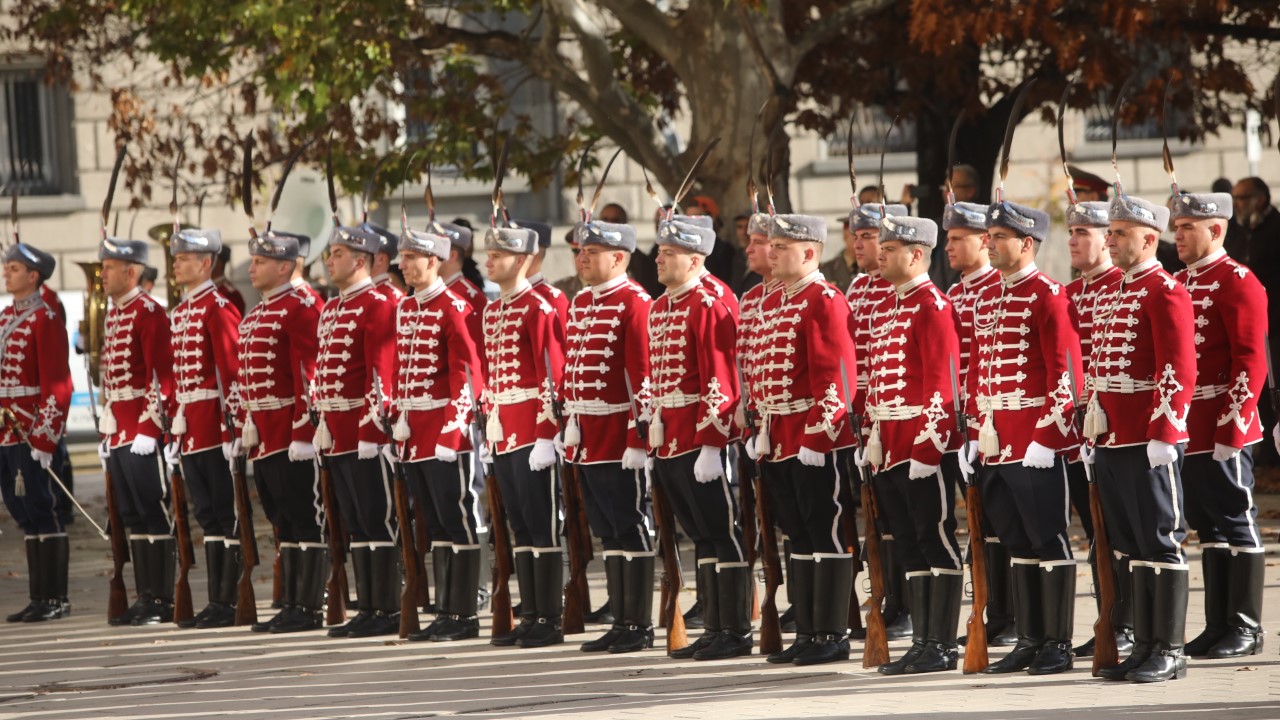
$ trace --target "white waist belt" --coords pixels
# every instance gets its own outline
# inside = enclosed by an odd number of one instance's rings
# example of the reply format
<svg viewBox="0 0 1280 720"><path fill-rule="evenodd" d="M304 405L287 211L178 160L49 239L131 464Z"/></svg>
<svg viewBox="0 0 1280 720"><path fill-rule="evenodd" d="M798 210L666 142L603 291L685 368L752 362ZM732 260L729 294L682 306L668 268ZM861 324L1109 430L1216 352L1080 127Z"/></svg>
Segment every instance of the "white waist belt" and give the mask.
<svg viewBox="0 0 1280 720"><path fill-rule="evenodd" d="M914 419L920 417L923 413L923 406L917 405L899 405L897 406L873 406L868 408L868 415L871 421L905 420Z"/></svg>
<svg viewBox="0 0 1280 720"><path fill-rule="evenodd" d="M1224 384L1219 385L1197 385L1194 389L1192 399L1195 400L1209 399L1220 396L1226 393L1228 386Z"/></svg>
<svg viewBox="0 0 1280 720"><path fill-rule="evenodd" d="M768 415L788 415L802 412L806 412L815 406L815 401L811 398L803 398L798 400L786 402L772 402L763 400L757 404L757 409L761 414Z"/></svg>
<svg viewBox="0 0 1280 720"><path fill-rule="evenodd" d="M654 397L652 403L654 408L680 408L689 406L697 403L700 399L700 394L689 394L679 391L674 392Z"/></svg>
<svg viewBox="0 0 1280 720"><path fill-rule="evenodd" d="M1102 392L1122 394L1133 394L1153 391L1156 387L1155 382L1148 380L1137 380L1127 377L1094 377L1093 382L1093 389L1097 392Z"/></svg>
<svg viewBox="0 0 1280 720"><path fill-rule="evenodd" d="M449 398L415 397L417 398L405 398L396 400L396 407L401 411L427 411L434 410L446 407L450 402Z"/></svg>
<svg viewBox="0 0 1280 720"><path fill-rule="evenodd" d="M277 410L291 407L295 404L295 399L291 397L265 397L257 399L244 399L243 404L244 408L250 412L267 411Z"/></svg>
<svg viewBox="0 0 1280 720"><path fill-rule="evenodd" d="M40 391L39 387L21 386L15 386L13 387L0 387L0 398L20 398L34 396L38 395Z"/></svg>
<svg viewBox="0 0 1280 720"><path fill-rule="evenodd" d="M1028 398L1016 395L1009 395L988 396L979 395L977 399L977 405L980 412L987 412L1001 410L1018 410L1045 406L1046 401L1044 397Z"/></svg>
<svg viewBox="0 0 1280 720"><path fill-rule="evenodd" d="M176 396L179 403L184 404L200 401L218 399L218 394L217 390L211 389L200 389L195 391L178 392Z"/></svg>
<svg viewBox="0 0 1280 720"><path fill-rule="evenodd" d="M565 402L564 407L565 415L605 416L629 411L630 403L619 403L611 404L598 400L570 400Z"/></svg>
<svg viewBox="0 0 1280 720"><path fill-rule="evenodd" d="M491 401L499 406L516 404L539 398L539 391L531 388L515 388L489 394Z"/></svg>
<svg viewBox="0 0 1280 720"><path fill-rule="evenodd" d="M322 412L337 412L354 410L362 407L364 402L363 398L358 399L342 398L329 398L325 399L317 399L315 403L316 409Z"/></svg>
<svg viewBox="0 0 1280 720"><path fill-rule="evenodd" d="M105 400L111 402L118 402L127 401L143 397L145 396L146 390L139 388L123 388L121 389L108 389L103 392Z"/></svg>

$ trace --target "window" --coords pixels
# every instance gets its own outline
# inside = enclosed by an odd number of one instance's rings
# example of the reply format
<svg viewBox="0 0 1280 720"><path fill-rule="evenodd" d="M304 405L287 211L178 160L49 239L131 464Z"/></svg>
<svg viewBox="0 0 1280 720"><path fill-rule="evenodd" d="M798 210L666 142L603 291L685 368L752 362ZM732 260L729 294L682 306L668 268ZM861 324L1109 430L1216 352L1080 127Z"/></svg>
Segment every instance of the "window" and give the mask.
<svg viewBox="0 0 1280 720"><path fill-rule="evenodd" d="M70 140L72 136L70 96L65 87L47 85L42 79L40 69L0 69L0 181L10 193L15 191L22 195L55 195L74 192L74 155Z"/></svg>
<svg viewBox="0 0 1280 720"><path fill-rule="evenodd" d="M893 118L886 113L883 108L876 106L860 106L854 115L852 127L855 155L880 155ZM917 129L914 120L900 119L888 139L888 146L885 150L886 154L903 153L915 153L917 146ZM827 156L833 158L838 157L843 158L846 154L848 133L850 129L849 122L842 120L835 131L827 139Z"/></svg>

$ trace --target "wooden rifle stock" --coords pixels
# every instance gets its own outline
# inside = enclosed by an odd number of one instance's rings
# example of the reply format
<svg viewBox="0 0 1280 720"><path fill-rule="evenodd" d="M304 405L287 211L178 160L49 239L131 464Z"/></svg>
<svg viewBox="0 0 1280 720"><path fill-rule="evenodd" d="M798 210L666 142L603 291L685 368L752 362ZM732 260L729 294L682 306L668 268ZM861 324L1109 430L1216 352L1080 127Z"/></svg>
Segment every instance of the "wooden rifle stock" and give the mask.
<svg viewBox="0 0 1280 720"><path fill-rule="evenodd" d="M252 571L259 563L250 501L245 474L238 459L233 459L231 464L234 496L242 557L242 570L237 586L237 601L235 617L235 625L251 625L257 623L256 601L252 581Z"/></svg>
<svg viewBox="0 0 1280 720"><path fill-rule="evenodd" d="M1096 483L1090 475L1089 490L1090 510L1094 525L1094 558L1097 570L1099 601L1099 616L1094 625L1095 646L1092 667L1093 676L1099 676L1102 669L1119 664L1118 650L1111 616L1116 600L1116 585L1110 545L1104 520L1100 495Z"/></svg>
<svg viewBox="0 0 1280 720"><path fill-rule="evenodd" d="M757 514L756 505L758 501L754 480L759 473L759 465L751 461L744 448L739 448L739 506L742 519L742 530L750 576L752 580L751 586L752 596L752 608L751 621L760 620L760 609L757 584L755 580L757 563L759 558L758 544L758 535L756 523Z"/></svg>
<svg viewBox="0 0 1280 720"><path fill-rule="evenodd" d="M661 616L667 630L667 653L684 648L688 645L686 628L679 604L680 574L680 563L675 538L673 513L659 484L654 483L651 492L655 517L659 527L659 543L663 555L662 594Z"/></svg>
<svg viewBox="0 0 1280 720"><path fill-rule="evenodd" d="M989 665L988 644L984 619L988 598L987 576L985 568L985 544L982 528L982 514L979 490L975 480L966 487L966 513L970 544L970 568L973 598L971 612L966 624L967 638L962 671L966 674L978 673Z"/></svg>
<svg viewBox="0 0 1280 720"><path fill-rule="evenodd" d="M321 498L327 526L327 540L331 561L330 576L326 584L327 603L326 612L326 625L340 625L346 622L346 606L348 595L347 575L345 567L347 553L346 548L346 535L339 512L327 463L321 457L319 464L319 473L321 488Z"/></svg>
<svg viewBox="0 0 1280 720"><path fill-rule="evenodd" d="M170 475L170 482L172 498L177 549L177 573L175 585L173 619L175 623L190 620L194 615L192 595L189 583L189 571L195 564L194 550L191 538L184 478L179 470L175 469Z"/></svg>
<svg viewBox="0 0 1280 720"><path fill-rule="evenodd" d="M584 547L581 517L583 517L582 500L576 474L568 463L558 462L563 495L569 565L569 576L565 586L562 625L563 634L579 634L585 631L584 610L584 598L589 600L586 582L587 557ZM589 535L585 547L590 545Z"/></svg>
<svg viewBox="0 0 1280 720"><path fill-rule="evenodd" d="M493 540L494 559L492 583L493 587L490 602L492 612L491 635L495 637L512 632L514 628L514 621L509 584L509 580L512 573L512 552L507 531L507 523L505 510L497 481L491 472L487 472L485 479L490 508L490 521Z"/></svg>
<svg viewBox="0 0 1280 720"><path fill-rule="evenodd" d="M889 662L887 633L882 610L885 597L885 579L880 553L880 538L877 524L878 514L869 475L864 480L861 490L861 497L865 515L866 555L871 588L869 609L867 615L863 662L863 668L875 667Z"/></svg>
<svg viewBox="0 0 1280 720"><path fill-rule="evenodd" d="M394 463L396 484L394 495L395 510L400 535L402 559L405 581L401 591L399 637L403 638L421 629L417 610L418 586L421 577L418 566L419 558L417 551L411 513L409 506L409 495L403 466L398 460Z"/></svg>
<svg viewBox="0 0 1280 720"><path fill-rule="evenodd" d="M850 479L845 488L848 494L847 498L842 498L841 503L848 502L848 507L842 510L842 526L846 539L846 551L850 553L852 560L852 578L850 592L851 593L847 626L852 631L862 631L861 604L857 596L858 576L863 570L856 520L856 510L852 504L856 491L852 481L854 475L848 470L857 469L855 464L853 468L846 467L845 476Z"/></svg>
<svg viewBox="0 0 1280 720"><path fill-rule="evenodd" d="M115 498L111 473L108 469L104 474L106 501L108 516L108 527L112 556L112 574L109 585L108 619L120 617L128 610L127 594L123 576L125 563L130 562L128 541Z"/></svg>
<svg viewBox="0 0 1280 720"><path fill-rule="evenodd" d="M415 599L418 607L426 612L431 603L430 598L430 577L427 572L425 558L431 549L431 541L428 534L427 525L427 511L422 502L414 502L414 525L416 556L415 561L418 575L417 594Z"/></svg>
<svg viewBox="0 0 1280 720"><path fill-rule="evenodd" d="M761 628L760 633L760 654L768 655L782 650L782 636L780 618L776 602L776 593L783 580L783 574L771 509L765 499L762 476L756 475L756 511L759 523L761 554L761 563L764 570L765 584L764 596L760 609Z"/></svg>

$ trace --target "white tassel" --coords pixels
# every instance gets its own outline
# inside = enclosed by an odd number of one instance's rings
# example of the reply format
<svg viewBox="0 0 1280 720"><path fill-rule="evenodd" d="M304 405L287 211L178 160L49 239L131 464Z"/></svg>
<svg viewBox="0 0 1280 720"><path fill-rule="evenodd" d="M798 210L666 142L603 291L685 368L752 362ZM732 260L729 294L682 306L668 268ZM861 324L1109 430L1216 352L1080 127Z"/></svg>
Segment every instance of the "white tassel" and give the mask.
<svg viewBox="0 0 1280 720"><path fill-rule="evenodd" d="M410 427L407 421L407 411L403 411L400 415L393 429L393 439L398 442L402 443L409 439L411 435Z"/></svg>
<svg viewBox="0 0 1280 720"><path fill-rule="evenodd" d="M185 404L179 406L178 412L172 420L171 427L171 433L175 435L181 435L186 433L187 429L187 425L185 415Z"/></svg>
<svg viewBox="0 0 1280 720"><path fill-rule="evenodd" d="M1099 402L1096 393L1090 399L1084 422L1084 432L1085 436L1092 439L1108 432L1108 421L1106 415Z"/></svg>
<svg viewBox="0 0 1280 720"><path fill-rule="evenodd" d="M883 445L880 437L879 428L879 422L873 424L871 433L866 446L866 458L869 463L874 466L879 466L883 464L884 458Z"/></svg>
<svg viewBox="0 0 1280 720"><path fill-rule="evenodd" d="M332 438L326 420L322 417L314 437L314 443L319 450L328 450L332 448Z"/></svg>
<svg viewBox="0 0 1280 720"><path fill-rule="evenodd" d="M763 459L768 457L771 452L771 445L769 437L768 419L767 415L762 422L758 433L755 439L755 447L757 458Z"/></svg>
<svg viewBox="0 0 1280 720"><path fill-rule="evenodd" d="M665 443L664 431L665 429L661 419L661 413L655 410L652 420L649 427L649 443L651 448L656 450Z"/></svg>
<svg viewBox="0 0 1280 720"><path fill-rule="evenodd" d="M107 403L102 414L99 419L98 432L104 435L114 435L118 430L118 424L112 410L112 403Z"/></svg>
<svg viewBox="0 0 1280 720"><path fill-rule="evenodd" d="M20 469L18 471L15 478L14 496L19 497L26 497L26 491L24 477Z"/></svg>
<svg viewBox="0 0 1280 720"><path fill-rule="evenodd" d="M987 457L997 457L1000 453L998 436L994 427L992 414L988 413L981 427L979 434L979 449L982 454Z"/></svg>
<svg viewBox="0 0 1280 720"><path fill-rule="evenodd" d="M256 448L260 443L260 438L258 429L255 424L251 413L246 413L246 418L245 423L242 429L242 444L247 449Z"/></svg>
<svg viewBox="0 0 1280 720"><path fill-rule="evenodd" d="M503 429L499 417L498 407L495 406L493 410L487 417L486 430L486 436L493 447L496 447L498 443L502 442L503 436Z"/></svg>
<svg viewBox="0 0 1280 720"><path fill-rule="evenodd" d="M581 434L579 425L576 416L571 416L566 426L563 439L564 444L567 446L578 447L581 443Z"/></svg>

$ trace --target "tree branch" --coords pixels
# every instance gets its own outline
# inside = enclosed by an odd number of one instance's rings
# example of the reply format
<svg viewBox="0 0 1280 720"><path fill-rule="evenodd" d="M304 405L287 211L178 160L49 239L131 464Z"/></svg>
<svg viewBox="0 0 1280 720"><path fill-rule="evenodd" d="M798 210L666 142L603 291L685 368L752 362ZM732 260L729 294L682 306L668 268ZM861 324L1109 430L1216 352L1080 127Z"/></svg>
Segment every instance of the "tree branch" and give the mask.
<svg viewBox="0 0 1280 720"><path fill-rule="evenodd" d="M797 61L803 58L816 47L829 40L846 28L852 21L894 5L899 0L853 0L841 8L809 26L793 44Z"/></svg>
<svg viewBox="0 0 1280 720"><path fill-rule="evenodd" d="M1204 34L1214 36L1223 36L1239 40L1280 41L1280 28L1260 26L1255 26L1221 23L1188 22L1182 25L1183 29L1190 33Z"/></svg>
<svg viewBox="0 0 1280 720"><path fill-rule="evenodd" d="M676 20L662 12L649 0L596 0L594 4L609 11L622 25L639 37L669 64L674 64L678 43L674 42L674 36L679 26Z"/></svg>

